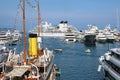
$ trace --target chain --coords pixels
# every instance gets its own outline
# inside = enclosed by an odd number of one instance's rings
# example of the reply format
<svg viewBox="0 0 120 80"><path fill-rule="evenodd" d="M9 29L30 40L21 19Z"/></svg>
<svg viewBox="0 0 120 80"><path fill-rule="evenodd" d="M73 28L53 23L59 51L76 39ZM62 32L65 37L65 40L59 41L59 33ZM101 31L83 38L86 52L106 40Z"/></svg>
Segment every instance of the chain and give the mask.
<svg viewBox="0 0 120 80"><path fill-rule="evenodd" d="M32 3L27 0L26 0L27 4L31 7L33 8L37 8L37 5L32 5ZM38 2L36 0L34 1Z"/></svg>

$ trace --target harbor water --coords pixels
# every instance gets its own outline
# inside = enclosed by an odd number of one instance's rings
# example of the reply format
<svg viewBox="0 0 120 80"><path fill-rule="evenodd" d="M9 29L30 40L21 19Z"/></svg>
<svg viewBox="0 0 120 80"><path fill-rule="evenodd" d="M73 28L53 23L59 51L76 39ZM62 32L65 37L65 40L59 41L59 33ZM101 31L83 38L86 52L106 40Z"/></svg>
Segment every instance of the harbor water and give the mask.
<svg viewBox="0 0 120 80"><path fill-rule="evenodd" d="M96 43L96 45L90 46L86 45L83 43L78 42L74 43L67 43L64 41L60 39L54 38L43 38L43 47L47 47L48 49L53 50L55 58L54 56L54 62L57 66L58 67L61 69L61 76L56 79L59 80L103 80L104 77L103 74L97 71L99 63L98 60L99 57L105 53L108 49L108 45L109 47L109 48L118 47L119 47L119 43ZM18 52L21 51L23 46L22 47L22 42L21 40L18 46L17 45L17 50ZM62 52L58 52L54 50L56 49L58 48L62 49ZM90 53L87 53L84 51L88 49L92 50L91 51Z"/></svg>
<svg viewBox="0 0 120 80"><path fill-rule="evenodd" d="M49 48L49 49L53 50L57 48L61 48L62 50L62 52L60 53L54 51L55 59L56 60L54 60L58 67L61 68L61 74L60 78L56 79L59 80L103 80L104 77L103 74L97 71L99 63L98 60L98 58L102 55L108 50L108 45L111 48L118 46L119 46L119 43L95 43L97 44L92 46L84 45L84 43L77 42L75 43L67 43L62 40L61 40L54 38L46 38L42 41L44 41L44 46ZM92 50L91 51L91 53L87 53L84 51L88 49Z"/></svg>

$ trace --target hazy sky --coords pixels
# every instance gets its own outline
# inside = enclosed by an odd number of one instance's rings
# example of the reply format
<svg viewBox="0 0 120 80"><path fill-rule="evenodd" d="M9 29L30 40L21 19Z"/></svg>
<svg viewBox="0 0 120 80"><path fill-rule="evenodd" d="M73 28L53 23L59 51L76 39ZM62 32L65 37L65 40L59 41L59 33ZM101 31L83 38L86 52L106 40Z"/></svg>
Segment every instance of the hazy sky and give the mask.
<svg viewBox="0 0 120 80"><path fill-rule="evenodd" d="M63 20L64 21L68 21L69 23L70 24L75 26L80 29L88 28L87 27L88 24L96 25L100 28L105 26L109 24L111 24L113 27L116 26L117 19L116 16L116 9L118 8L119 12L120 10L120 0L40 0L40 3L41 17L43 21L47 21L55 25L59 24L59 22ZM15 17L18 10L18 5L20 1L21 0L1 0L0 5L0 27L13 27L14 25ZM26 5L26 11L27 23L27 27L29 27L29 30L36 26L37 24L37 11L36 9L32 9L27 3ZM17 21L17 26L21 27L21 25L20 25L22 21L20 17L18 17L19 19ZM27 0L30 2L34 5L36 5L36 4L35 0ZM19 11L19 16L21 16L21 8ZM119 14L120 16L120 11Z"/></svg>

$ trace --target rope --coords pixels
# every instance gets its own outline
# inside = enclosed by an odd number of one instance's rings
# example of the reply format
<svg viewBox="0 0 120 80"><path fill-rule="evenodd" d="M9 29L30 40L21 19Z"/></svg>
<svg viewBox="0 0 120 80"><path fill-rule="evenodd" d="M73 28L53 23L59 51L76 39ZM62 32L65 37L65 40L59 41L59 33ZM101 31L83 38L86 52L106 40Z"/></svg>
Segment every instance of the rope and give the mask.
<svg viewBox="0 0 120 80"><path fill-rule="evenodd" d="M14 29L16 29L16 24L18 19L19 13L20 8L22 8L21 4L22 6L22 0L20 0L20 1L17 8L17 12L15 18L14 25ZM35 5L34 5L28 0L26 0L26 3L32 8L37 8L37 4ZM33 0L37 3L38 3L38 0Z"/></svg>
<svg viewBox="0 0 120 80"><path fill-rule="evenodd" d="M22 0L20 0L19 4L18 5L17 11L14 23L14 29L16 29L16 23L18 19L19 11L19 10L21 6Z"/></svg>
<svg viewBox="0 0 120 80"><path fill-rule="evenodd" d="M37 5L33 5L32 3L27 0L26 1L26 3L32 8L37 8ZM34 1L37 2L37 0Z"/></svg>

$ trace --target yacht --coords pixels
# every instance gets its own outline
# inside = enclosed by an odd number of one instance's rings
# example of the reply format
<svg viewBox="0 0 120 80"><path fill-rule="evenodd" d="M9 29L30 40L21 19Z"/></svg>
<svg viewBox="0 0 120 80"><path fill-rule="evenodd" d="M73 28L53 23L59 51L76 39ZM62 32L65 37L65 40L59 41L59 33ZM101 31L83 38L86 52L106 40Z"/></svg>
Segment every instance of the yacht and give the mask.
<svg viewBox="0 0 120 80"><path fill-rule="evenodd" d="M96 39L96 35L94 34L88 34L84 36L84 43L87 45L95 45Z"/></svg>
<svg viewBox="0 0 120 80"><path fill-rule="evenodd" d="M22 35L19 30L14 30L11 35L12 37L12 41L14 42L19 40L22 36Z"/></svg>
<svg viewBox="0 0 120 80"><path fill-rule="evenodd" d="M114 42L115 38L114 36L114 32L115 31L111 30L110 24L106 26L104 30L104 34L107 40L105 41L110 42Z"/></svg>
<svg viewBox="0 0 120 80"><path fill-rule="evenodd" d="M3 41L7 43L11 38L11 34L10 30L6 31L0 31L0 41Z"/></svg>
<svg viewBox="0 0 120 80"><path fill-rule="evenodd" d="M113 48L111 49L102 56L99 58L99 62L100 64L98 68L98 71L103 71L104 77L104 79L109 80L120 80L120 48Z"/></svg>
<svg viewBox="0 0 120 80"><path fill-rule="evenodd" d="M84 38L83 39L85 44L88 45L95 45L96 39L96 33L92 30L85 30L84 33Z"/></svg>
<svg viewBox="0 0 120 80"><path fill-rule="evenodd" d="M72 32L68 33L65 33L65 41L68 42L76 42L77 41L75 33L70 33Z"/></svg>
<svg viewBox="0 0 120 80"><path fill-rule="evenodd" d="M104 31L105 36L107 40L107 42L114 42L115 39L113 33L112 33L109 31Z"/></svg>
<svg viewBox="0 0 120 80"><path fill-rule="evenodd" d="M103 33L103 32L100 31L96 36L97 43L98 42L103 42L101 43L106 42L107 38L106 37Z"/></svg>
<svg viewBox="0 0 120 80"><path fill-rule="evenodd" d="M88 25L89 27L89 31L91 31L93 33L97 33L99 30L97 26L95 25Z"/></svg>

